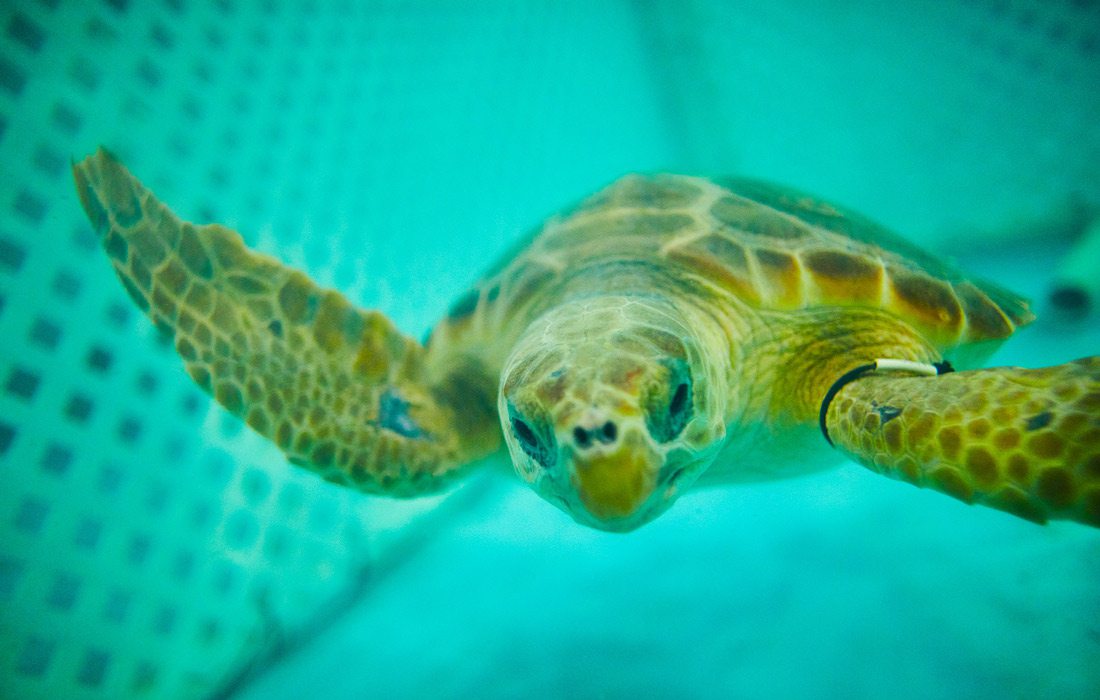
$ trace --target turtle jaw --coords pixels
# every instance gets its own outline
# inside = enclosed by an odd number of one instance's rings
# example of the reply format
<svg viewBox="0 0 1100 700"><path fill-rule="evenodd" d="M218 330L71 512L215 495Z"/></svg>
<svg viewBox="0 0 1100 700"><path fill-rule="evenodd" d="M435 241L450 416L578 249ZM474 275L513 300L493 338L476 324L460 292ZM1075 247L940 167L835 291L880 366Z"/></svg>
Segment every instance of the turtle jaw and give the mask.
<svg viewBox="0 0 1100 700"><path fill-rule="evenodd" d="M645 517L652 508L644 508L654 493L662 460L660 455L634 433L610 450L600 450L592 454L572 454L570 461L570 482L580 507L572 512L600 529L619 531L631 530L649 519Z"/></svg>
<svg viewBox="0 0 1100 700"><path fill-rule="evenodd" d="M569 513L578 523L607 532L626 533L637 529L662 515L690 485L708 463L708 455L691 453L681 449L665 452L639 433L631 433L612 449L583 453L570 449L563 451L561 480L538 489L547 499Z"/></svg>

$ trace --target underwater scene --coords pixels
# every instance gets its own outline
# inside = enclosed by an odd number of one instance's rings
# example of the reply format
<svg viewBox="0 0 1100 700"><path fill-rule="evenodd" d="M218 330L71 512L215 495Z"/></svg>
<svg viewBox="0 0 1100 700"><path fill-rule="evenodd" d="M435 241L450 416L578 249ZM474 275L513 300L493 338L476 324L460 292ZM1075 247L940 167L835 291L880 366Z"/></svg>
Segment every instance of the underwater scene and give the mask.
<svg viewBox="0 0 1100 700"><path fill-rule="evenodd" d="M1100 5L1090 1L530 0L0 0L0 698L1100 698L1100 359L1100 330Z"/></svg>

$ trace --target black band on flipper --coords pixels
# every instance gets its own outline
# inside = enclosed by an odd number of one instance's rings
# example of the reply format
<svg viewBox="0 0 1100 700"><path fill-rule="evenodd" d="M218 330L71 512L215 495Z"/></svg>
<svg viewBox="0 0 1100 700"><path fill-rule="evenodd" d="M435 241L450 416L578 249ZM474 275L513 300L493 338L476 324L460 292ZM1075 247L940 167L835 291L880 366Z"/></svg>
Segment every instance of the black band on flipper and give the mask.
<svg viewBox="0 0 1100 700"><path fill-rule="evenodd" d="M834 382L828 390L823 398L819 414L819 426L824 437L830 446L835 446L829 435L826 418L829 407L838 392L845 386L871 372L882 369L914 371L929 376L946 374L955 371L949 361L945 360L927 365L906 361L887 360L877 359L871 363L859 366L845 373ZM929 372L926 368L931 368L935 372Z"/></svg>
<svg viewBox="0 0 1100 700"><path fill-rule="evenodd" d="M874 371L877 367L877 362L859 366L845 373L834 382L828 390L823 398L819 414L819 425L823 435L830 446L835 446L829 435L826 420L827 411L835 395L846 385L870 372Z"/></svg>

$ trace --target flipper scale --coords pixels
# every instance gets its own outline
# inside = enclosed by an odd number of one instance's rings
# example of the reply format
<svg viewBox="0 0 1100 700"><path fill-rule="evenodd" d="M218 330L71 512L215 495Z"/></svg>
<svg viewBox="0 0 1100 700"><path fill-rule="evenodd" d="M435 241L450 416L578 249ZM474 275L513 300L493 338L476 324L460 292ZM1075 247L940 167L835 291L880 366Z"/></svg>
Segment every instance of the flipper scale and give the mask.
<svg viewBox="0 0 1100 700"><path fill-rule="evenodd" d="M437 489L485 448L468 444L454 427L457 407L441 403L424 376L424 347L402 334L379 312L356 309L338 292L319 288L305 275L246 247L238 233L219 225L196 226L180 220L139 183L112 155L103 149L72 167L81 202L126 290L141 309L171 338L192 379L218 402L284 451L289 460L332 481L390 495L411 495Z"/></svg>
<svg viewBox="0 0 1100 700"><path fill-rule="evenodd" d="M934 377L901 377L890 374L866 376L843 387L828 409L828 432L838 447L872 470L921 486L933 488L967 502L986 504L1041 523L1049 519L1069 519L1100 527L1100 355L1041 369L1002 367L961 372Z"/></svg>

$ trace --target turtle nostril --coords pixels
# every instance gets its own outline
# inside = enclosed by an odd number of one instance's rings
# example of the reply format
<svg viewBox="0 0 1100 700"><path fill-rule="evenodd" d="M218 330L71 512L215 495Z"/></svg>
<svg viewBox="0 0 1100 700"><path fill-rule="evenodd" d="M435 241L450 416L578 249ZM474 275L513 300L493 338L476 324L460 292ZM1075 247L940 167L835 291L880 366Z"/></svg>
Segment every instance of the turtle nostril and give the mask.
<svg viewBox="0 0 1100 700"><path fill-rule="evenodd" d="M575 427L573 431L573 437L574 441L578 447L585 448L591 444L591 438L588 431L580 427Z"/></svg>
<svg viewBox="0 0 1100 700"><path fill-rule="evenodd" d="M617 426L612 421L608 421L601 427L598 439L606 444L614 442L617 436Z"/></svg>
<svg viewBox="0 0 1100 700"><path fill-rule="evenodd" d="M602 426L589 429L579 426L575 427L572 432L573 440L577 447L584 449L591 447L597 441L603 444L611 444L616 441L618 432L616 424L611 421L607 421Z"/></svg>

